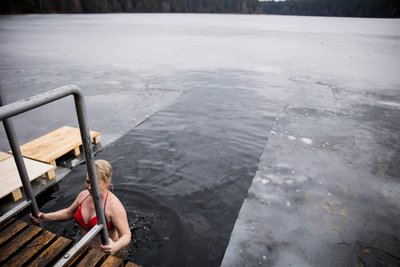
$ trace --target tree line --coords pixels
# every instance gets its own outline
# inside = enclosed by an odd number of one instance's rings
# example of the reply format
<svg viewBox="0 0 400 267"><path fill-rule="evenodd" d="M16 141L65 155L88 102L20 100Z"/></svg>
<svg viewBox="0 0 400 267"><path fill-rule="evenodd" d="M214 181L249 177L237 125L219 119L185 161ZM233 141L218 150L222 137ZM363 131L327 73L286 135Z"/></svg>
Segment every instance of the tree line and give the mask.
<svg viewBox="0 0 400 267"><path fill-rule="evenodd" d="M271 1L245 0L0 0L0 14L51 13L110 13L119 12L140 13L144 12L153 13L225 13L248 14L268 14L291 15L326 16L365 17L375 17L400 18L400 0L292 0L275 2Z"/></svg>

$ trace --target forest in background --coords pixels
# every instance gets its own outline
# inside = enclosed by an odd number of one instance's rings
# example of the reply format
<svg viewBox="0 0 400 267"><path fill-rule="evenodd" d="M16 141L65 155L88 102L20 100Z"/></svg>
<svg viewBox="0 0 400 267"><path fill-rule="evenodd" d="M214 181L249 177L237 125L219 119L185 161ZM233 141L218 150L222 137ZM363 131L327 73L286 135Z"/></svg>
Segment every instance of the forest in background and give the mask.
<svg viewBox="0 0 400 267"><path fill-rule="evenodd" d="M7 14L48 13L114 13L118 12L135 13L220 13L243 14L268 14L291 15L324 16L363 17L400 18L400 0L292 0L275 2L271 1L245 0L0 0L0 14Z"/></svg>

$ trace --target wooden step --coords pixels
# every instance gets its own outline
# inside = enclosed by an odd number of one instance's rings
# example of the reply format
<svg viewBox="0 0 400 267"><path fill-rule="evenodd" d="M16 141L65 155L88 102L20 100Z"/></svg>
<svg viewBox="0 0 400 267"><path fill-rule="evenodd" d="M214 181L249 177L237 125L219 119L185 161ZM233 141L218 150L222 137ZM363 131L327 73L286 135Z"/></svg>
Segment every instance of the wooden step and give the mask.
<svg viewBox="0 0 400 267"><path fill-rule="evenodd" d="M2 247L0 255L0 265L2 265L18 252L22 248L30 243L30 241L40 234L41 230L42 229L36 226L32 225L26 229L19 234L14 238L11 240L7 242L7 244Z"/></svg>
<svg viewBox="0 0 400 267"><path fill-rule="evenodd" d="M53 264L60 258L65 254L72 244L72 240L63 237L59 237L49 246L39 255L30 263L29 264L30 267L36 267L49 266Z"/></svg>
<svg viewBox="0 0 400 267"><path fill-rule="evenodd" d="M66 266L67 267L75 267L84 257L88 252L89 249L86 247L85 247L79 251L69 262Z"/></svg>
<svg viewBox="0 0 400 267"><path fill-rule="evenodd" d="M34 225L29 225L21 220L17 220L5 227L0 233L0 266L26 266L39 267L52 266L62 258L71 247L73 242L65 237L56 237L56 235L48 231L45 231ZM119 266L136 267L141 267L134 263L106 254L96 249L91 249L86 246L71 259L67 266L89 267L92 266L115 267Z"/></svg>
<svg viewBox="0 0 400 267"><path fill-rule="evenodd" d="M17 235L23 230L28 227L28 224L22 221L18 220L9 225L1 231L0 236L0 247L4 244L5 244L15 236Z"/></svg>
<svg viewBox="0 0 400 267"><path fill-rule="evenodd" d="M80 153L80 146L82 145L82 141L79 129L72 127L68 126L64 126L29 142L21 146L21 151L23 156L49 164L56 165L56 160L65 155L71 152L73 156L78 156ZM92 142L96 144L100 142L101 133L94 131L90 131L90 137Z"/></svg>
<svg viewBox="0 0 400 267"><path fill-rule="evenodd" d="M111 256L108 256L104 263L100 266L103 267L118 267L123 266L123 261L122 259L109 255Z"/></svg>
<svg viewBox="0 0 400 267"><path fill-rule="evenodd" d="M11 217L7 219L0 225L0 231L1 231L16 221L16 218L15 217ZM0 238L1 240L1 235Z"/></svg>
<svg viewBox="0 0 400 267"><path fill-rule="evenodd" d="M0 199L7 195L11 194L14 201L16 201L22 198L22 193L20 189L22 187L22 183L14 159L11 154L0 151L0 171L1 175L0 184ZM56 176L55 171L56 168L54 166L26 158L23 158L25 165L30 181L32 181L40 177L45 177L48 179L52 179Z"/></svg>
<svg viewBox="0 0 400 267"><path fill-rule="evenodd" d="M50 232L46 231L44 231L44 232L35 238L29 245L25 247L21 250L14 256L5 263L4 262L3 267L21 266L24 265L29 261L38 255L40 251L56 239L56 235Z"/></svg>
<svg viewBox="0 0 400 267"><path fill-rule="evenodd" d="M95 267L101 260L105 258L105 254L100 251L95 249L91 249L81 261L75 266L80 267Z"/></svg>

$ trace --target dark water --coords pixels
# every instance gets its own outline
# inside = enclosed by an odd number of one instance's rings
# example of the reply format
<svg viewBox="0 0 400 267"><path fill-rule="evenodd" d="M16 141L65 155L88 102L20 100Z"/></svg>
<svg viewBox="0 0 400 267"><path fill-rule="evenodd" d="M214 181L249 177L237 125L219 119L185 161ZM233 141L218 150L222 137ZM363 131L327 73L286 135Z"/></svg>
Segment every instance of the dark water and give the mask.
<svg viewBox="0 0 400 267"><path fill-rule="evenodd" d="M268 102L250 90L240 89L240 84L231 77L229 79L206 75L205 81L192 81L186 94L182 95L175 104L161 111L99 153L96 157L109 160L114 168L114 192L121 199L127 211L134 238L130 248L130 259L135 262L144 266L219 266L240 208L257 169L258 163L267 140L267 135L274 119L274 115L268 111ZM80 166L72 171L61 183L61 191L54 193L51 201L44 205L43 210L52 210L62 208L71 203L78 192L83 188L85 167ZM65 233L71 235L75 230L72 222L65 226Z"/></svg>

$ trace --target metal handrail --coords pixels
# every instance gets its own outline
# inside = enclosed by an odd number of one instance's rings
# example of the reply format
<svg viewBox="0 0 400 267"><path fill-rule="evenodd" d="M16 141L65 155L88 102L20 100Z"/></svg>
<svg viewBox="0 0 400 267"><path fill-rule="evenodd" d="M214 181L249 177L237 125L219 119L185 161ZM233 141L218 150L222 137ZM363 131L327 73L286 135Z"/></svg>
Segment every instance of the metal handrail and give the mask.
<svg viewBox="0 0 400 267"><path fill-rule="evenodd" d="M26 200L22 202L15 207L10 210L4 214L0 217L0 225L7 221L10 218L16 214L20 213L23 210L28 207L32 204L32 201L28 200Z"/></svg>
<svg viewBox="0 0 400 267"><path fill-rule="evenodd" d="M101 239L103 245L109 244L108 234L106 224L105 214L101 206L101 198L95 169L93 148L90 139L90 135L87 120L86 108L83 95L79 87L72 85L68 85L48 91L10 104L5 104L0 87L0 120L2 120L7 132L7 137L10 143L14 156L27 199L31 201L33 214L37 217L38 211L37 204L31 186L17 141L10 118L14 116L36 108L60 99L70 95L74 96L75 107L77 115L87 167L87 172L89 177L98 223L101 227L100 231Z"/></svg>
<svg viewBox="0 0 400 267"><path fill-rule="evenodd" d="M53 267L61 267L66 265L73 257L76 254L87 244L89 243L91 239L97 235L103 228L106 228L102 225L96 225L83 237L82 237L80 241L65 254L64 255Z"/></svg>

